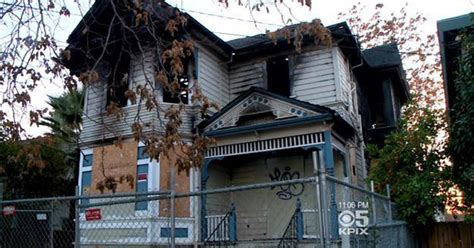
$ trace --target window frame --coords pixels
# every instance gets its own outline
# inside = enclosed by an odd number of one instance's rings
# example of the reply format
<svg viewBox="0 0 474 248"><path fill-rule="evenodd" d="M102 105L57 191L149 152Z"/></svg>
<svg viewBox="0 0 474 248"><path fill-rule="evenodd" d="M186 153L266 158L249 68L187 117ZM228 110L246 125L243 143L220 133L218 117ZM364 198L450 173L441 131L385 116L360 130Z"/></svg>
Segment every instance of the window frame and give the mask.
<svg viewBox="0 0 474 248"><path fill-rule="evenodd" d="M185 105L191 105L192 103L192 99L193 93L192 89L196 81L199 81L199 49L197 48L196 47L192 58L187 58L185 62L187 63L185 67L186 72L184 76L188 78L187 93L187 102L184 102L180 101L176 103L174 102L169 102L165 101L165 89L162 87L160 87L161 91L161 100L163 103L170 104L178 104L182 103ZM175 97L179 98L179 95Z"/></svg>
<svg viewBox="0 0 474 248"><path fill-rule="evenodd" d="M136 177L135 187L135 192L139 193L138 190L138 185L139 181L138 178L138 166L146 164L148 168L147 173L147 192L156 191L160 190L160 162L154 159L150 159L150 156L143 157L139 157L139 151L145 147L145 143L139 142L137 149L137 160L135 177ZM155 201L147 201L147 209L137 209L137 204L139 201L136 202L134 208L135 213L140 216L142 215L146 215L159 216L159 200Z"/></svg>
<svg viewBox="0 0 474 248"><path fill-rule="evenodd" d="M80 196L84 196L83 191L84 186L82 185L83 183L83 174L88 172L91 173L91 186L93 182L93 164L94 158L93 149L81 149L81 154L79 164L79 170L78 183L77 183ZM90 156L88 155L92 155L92 164L89 166L84 166L84 160L85 156ZM90 201L88 199L84 199L80 201L82 204L86 204ZM82 209L83 213L84 209Z"/></svg>

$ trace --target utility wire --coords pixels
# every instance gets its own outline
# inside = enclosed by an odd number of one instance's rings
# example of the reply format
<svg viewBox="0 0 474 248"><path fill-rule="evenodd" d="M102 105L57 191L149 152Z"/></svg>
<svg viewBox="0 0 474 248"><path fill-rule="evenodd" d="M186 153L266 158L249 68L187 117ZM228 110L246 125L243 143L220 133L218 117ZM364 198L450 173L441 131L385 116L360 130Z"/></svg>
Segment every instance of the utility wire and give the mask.
<svg viewBox="0 0 474 248"><path fill-rule="evenodd" d="M226 19L239 21L251 23L274 26L279 27L283 27L286 25L270 23L253 20L245 19L234 17L227 16L209 13L198 11L181 8L181 10L186 12L199 14L208 16L221 18Z"/></svg>

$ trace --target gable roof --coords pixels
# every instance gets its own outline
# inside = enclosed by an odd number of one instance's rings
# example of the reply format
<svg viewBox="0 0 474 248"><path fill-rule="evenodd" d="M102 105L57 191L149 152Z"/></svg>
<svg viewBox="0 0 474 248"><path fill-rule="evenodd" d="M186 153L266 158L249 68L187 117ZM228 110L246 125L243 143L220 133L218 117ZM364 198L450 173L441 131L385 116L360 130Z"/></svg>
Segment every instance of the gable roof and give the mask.
<svg viewBox="0 0 474 248"><path fill-rule="evenodd" d="M369 49L364 50L362 53L365 61L370 67L375 69L378 68L382 68L396 66L400 66L402 63L400 56L400 52L399 51L396 43L387 44L379 46Z"/></svg>
<svg viewBox="0 0 474 248"><path fill-rule="evenodd" d="M297 118L285 118L264 124L244 126L242 127L232 127L233 131L255 131L260 128L265 128L269 126L284 126L312 121L333 121L339 125L346 133L353 133L353 127L340 117L338 113L330 108L287 97L282 96L258 87L251 87L250 89L244 92L208 119L198 124L198 129L202 132L218 120L224 116L249 97L256 94L281 101L293 106L299 107L304 111L310 111L316 114L308 114L304 113ZM228 128L217 130L212 130L206 134L216 135L217 133L228 132Z"/></svg>
<svg viewBox="0 0 474 248"><path fill-rule="evenodd" d="M387 72L391 72L395 81L395 87L399 88L402 94L401 97L402 103L405 103L409 98L409 86L406 77L397 43L391 43L389 44L382 45L367 49L362 52L363 63L362 67L366 69L365 74L372 75L372 73L382 73L387 74Z"/></svg>
<svg viewBox="0 0 474 248"><path fill-rule="evenodd" d="M264 49L268 49L276 50L288 49L294 45L288 45L286 38L282 38L278 39L278 43L276 47L273 40L265 34L258 34L253 36L226 41L234 50L237 56L244 54L251 54L260 52ZM331 35L336 44L340 47L345 56L350 58L351 63L356 64L360 62L360 45L346 22L339 22L325 27L331 32ZM314 38L306 34L302 40L307 43L313 43ZM292 30L301 24L295 24L284 27Z"/></svg>
<svg viewBox="0 0 474 248"><path fill-rule="evenodd" d="M159 13L160 17L168 17L173 15L174 11L178 11L187 18L188 25L189 29L203 35L205 37L211 41L207 44L214 44L221 49L220 54L228 58L231 55L233 48L228 44L208 29L189 14L171 6L163 0L157 0L157 5L165 9L169 9L171 11L162 11ZM75 28L68 37L67 43L71 44L78 43L85 29L95 24L104 22L98 19L109 16L111 11L110 10L112 7L111 2L115 0L95 0L94 4L91 7L80 21Z"/></svg>

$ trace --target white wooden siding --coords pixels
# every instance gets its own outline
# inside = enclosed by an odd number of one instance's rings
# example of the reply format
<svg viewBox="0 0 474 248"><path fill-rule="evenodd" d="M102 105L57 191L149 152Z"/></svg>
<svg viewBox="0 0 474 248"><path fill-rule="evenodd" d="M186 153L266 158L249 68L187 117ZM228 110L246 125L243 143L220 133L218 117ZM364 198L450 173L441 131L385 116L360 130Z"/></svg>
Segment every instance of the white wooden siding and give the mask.
<svg viewBox="0 0 474 248"><path fill-rule="evenodd" d="M155 71L154 67L155 59L155 54L154 49L148 47L145 51L144 55L136 55L131 58L129 74L130 80L129 84L131 89L135 90L137 85L154 85L154 77Z"/></svg>
<svg viewBox="0 0 474 248"><path fill-rule="evenodd" d="M236 97L243 92L254 86L263 88L265 83L264 84L266 69L266 65L264 61L257 62L253 61L252 62L241 64L236 64L231 66L230 71L229 79L230 85L230 93L232 99Z"/></svg>
<svg viewBox="0 0 474 248"><path fill-rule="evenodd" d="M354 105L353 96L353 88L355 83L353 82L352 77L350 66L348 62L345 58L342 52L339 48L333 48L333 55L335 68L337 88L337 100L338 104L333 107L341 116L344 119L349 123L354 126L357 122L356 117L358 110L358 106Z"/></svg>
<svg viewBox="0 0 474 248"><path fill-rule="evenodd" d="M201 47L198 47L198 78L199 84L203 92L209 99L211 101L217 103L221 107L225 106L230 100L229 91L229 87L228 68L226 62L218 58L205 48Z"/></svg>
<svg viewBox="0 0 474 248"><path fill-rule="evenodd" d="M98 82L87 87L86 92L86 96L84 112L84 119L85 117L94 115L99 114L103 112L105 107L105 92L106 94L105 84ZM83 128L86 128L85 124Z"/></svg>
<svg viewBox="0 0 474 248"><path fill-rule="evenodd" d="M138 116L143 124L147 124L143 128L143 132L152 131L158 131L162 130L166 121L163 111L160 114L160 118L158 118L157 110L147 111L143 103L139 115L138 112L138 105L134 105L123 108L124 117L119 120L114 116L108 116L105 114L97 114L84 116L83 123L83 130L80 137L83 144L91 143L99 141L103 139L118 137L120 136L127 137L132 135L132 131L131 127ZM192 128L192 116L194 111L191 107L187 107L182 113L182 125L179 130L184 138L189 138ZM160 108L167 110L172 104L161 103Z"/></svg>
<svg viewBox="0 0 474 248"><path fill-rule="evenodd" d="M330 49L325 49L304 53L296 56L293 71L293 94L297 99L315 104L324 105L336 102L336 85L332 53Z"/></svg>

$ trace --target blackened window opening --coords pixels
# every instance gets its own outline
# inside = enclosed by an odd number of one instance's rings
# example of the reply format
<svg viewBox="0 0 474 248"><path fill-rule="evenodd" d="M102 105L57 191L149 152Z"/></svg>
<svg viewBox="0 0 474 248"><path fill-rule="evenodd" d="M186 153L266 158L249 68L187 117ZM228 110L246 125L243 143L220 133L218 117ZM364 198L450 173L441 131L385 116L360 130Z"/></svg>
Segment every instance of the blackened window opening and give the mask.
<svg viewBox="0 0 474 248"><path fill-rule="evenodd" d="M178 103L182 102L186 104L188 103L189 91L188 89L190 81L188 75L184 75L179 77L178 78L179 88L174 92L170 90L164 90L163 95L163 101L169 103Z"/></svg>
<svg viewBox="0 0 474 248"><path fill-rule="evenodd" d="M129 56L126 56L122 54L116 60L112 62L110 73L107 84L107 106L109 106L113 101L122 107L127 106L127 97L124 95L129 88L129 70L130 60Z"/></svg>
<svg viewBox="0 0 474 248"><path fill-rule="evenodd" d="M184 71L183 75L177 76L179 85L177 89L171 90L167 89L163 90L163 101L169 103L181 103L188 104L189 98L189 89L191 81L190 82L191 78L195 79L195 73L192 59L184 62ZM173 82L174 78L172 76L169 78L169 82Z"/></svg>
<svg viewBox="0 0 474 248"><path fill-rule="evenodd" d="M373 128L385 126L387 125L386 118L384 110L386 106L385 107L384 96L382 86L379 82L378 84L373 84L370 89L369 96L369 106L371 110L371 123Z"/></svg>
<svg viewBox="0 0 474 248"><path fill-rule="evenodd" d="M278 57L267 60L267 89L271 92L284 96L290 96L290 87L289 70L289 66L288 59L285 55L281 57Z"/></svg>

